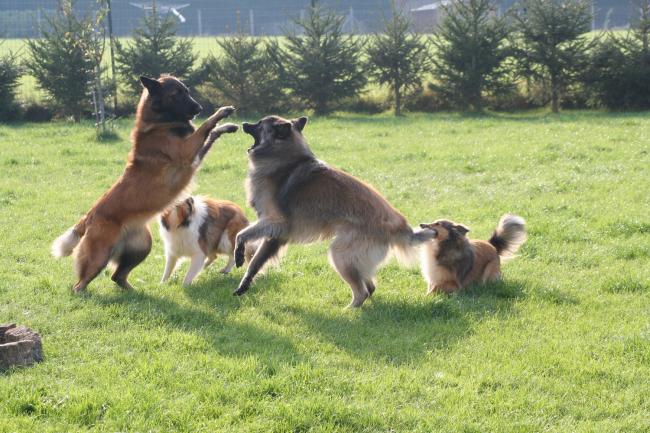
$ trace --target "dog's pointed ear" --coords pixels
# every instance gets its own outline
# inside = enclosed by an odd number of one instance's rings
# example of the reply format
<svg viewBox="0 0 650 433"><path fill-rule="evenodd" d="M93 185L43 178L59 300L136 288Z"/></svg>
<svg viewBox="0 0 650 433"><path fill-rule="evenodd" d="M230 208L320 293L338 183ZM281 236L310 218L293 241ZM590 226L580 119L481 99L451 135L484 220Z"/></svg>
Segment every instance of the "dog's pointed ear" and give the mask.
<svg viewBox="0 0 650 433"><path fill-rule="evenodd" d="M285 121L278 121L273 124L273 128L275 137L280 139L284 139L288 138L291 134L292 123Z"/></svg>
<svg viewBox="0 0 650 433"><path fill-rule="evenodd" d="M293 125L298 131L302 132L302 131L307 123L308 119L306 116L303 116L298 118L291 121Z"/></svg>
<svg viewBox="0 0 650 433"><path fill-rule="evenodd" d="M469 232L470 230L469 228L461 224L456 224L454 227L457 232L463 236Z"/></svg>
<svg viewBox="0 0 650 433"><path fill-rule="evenodd" d="M150 94L154 94L159 91L161 87L161 83L158 80L146 77L147 76L140 76L140 81L142 85L142 86L148 90Z"/></svg>

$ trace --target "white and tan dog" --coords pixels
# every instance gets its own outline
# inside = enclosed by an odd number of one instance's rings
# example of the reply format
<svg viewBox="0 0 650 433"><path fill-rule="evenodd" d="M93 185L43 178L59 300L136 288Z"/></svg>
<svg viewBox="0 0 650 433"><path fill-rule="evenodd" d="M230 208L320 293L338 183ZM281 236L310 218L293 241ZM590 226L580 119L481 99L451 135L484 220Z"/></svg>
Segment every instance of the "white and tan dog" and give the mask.
<svg viewBox="0 0 650 433"><path fill-rule="evenodd" d="M237 233L247 227L249 223L242 209L234 203L228 201L214 200L206 197L192 196L164 212L160 217L160 233L165 246L166 262L162 282L167 281L174 270L179 259L186 257L190 257L190 267L182 284L189 285L202 269L207 268L220 254L228 256L228 261L221 273L229 273L235 264L234 255L235 240ZM255 249L249 246L246 250L246 258L251 259Z"/></svg>

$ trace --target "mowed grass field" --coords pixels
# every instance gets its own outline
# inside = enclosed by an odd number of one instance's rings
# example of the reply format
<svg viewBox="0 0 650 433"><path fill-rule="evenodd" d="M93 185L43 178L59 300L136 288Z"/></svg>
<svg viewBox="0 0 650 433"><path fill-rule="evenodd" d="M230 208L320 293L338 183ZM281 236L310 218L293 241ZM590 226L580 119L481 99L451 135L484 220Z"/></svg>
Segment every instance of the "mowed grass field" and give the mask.
<svg viewBox="0 0 650 433"><path fill-rule="evenodd" d="M503 267L504 282L470 289L460 294L428 296L418 268L402 269L393 261L379 272L377 293L359 310L347 310L351 292L328 265L325 243L291 247L279 266L260 278L243 298L231 296L243 271L220 275L218 262L186 289L180 285L187 263L170 284L159 284L164 264L163 249L154 224L154 248L148 259L132 273L133 293L120 292L104 272L92 283L86 296L70 294L74 278L70 258L56 261L48 255L51 241L79 219L121 173L127 153L131 119L119 121L120 141L96 143L91 124L50 123L0 126L0 240L0 322L18 322L42 333L45 361L29 368L14 369L0 374L0 432L436 432L650 432L650 114L609 114L597 112L567 112L556 117L542 113L469 117L450 114L366 117L344 114L312 119L304 131L314 151L321 158L375 185L413 224L445 217L469 225L472 237L486 239L502 214L510 211L526 217L530 237L517 258ZM245 204L243 185L249 136L239 133L221 138L198 175L196 192Z"/></svg>

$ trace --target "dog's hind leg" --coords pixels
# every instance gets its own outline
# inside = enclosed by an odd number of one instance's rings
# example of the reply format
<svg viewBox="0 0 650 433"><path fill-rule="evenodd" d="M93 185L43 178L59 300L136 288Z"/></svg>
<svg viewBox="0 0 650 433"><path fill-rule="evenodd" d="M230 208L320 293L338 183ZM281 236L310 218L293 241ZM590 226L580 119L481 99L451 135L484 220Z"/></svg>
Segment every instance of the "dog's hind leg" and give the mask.
<svg viewBox="0 0 650 433"><path fill-rule="evenodd" d="M227 264L220 270L220 272L226 274L230 273L235 264L235 262L234 255L229 255Z"/></svg>
<svg viewBox="0 0 650 433"><path fill-rule="evenodd" d="M276 256L280 249L286 242L271 238L273 239L265 239L259 247L251 260L246 272L234 294L239 296L245 293L249 288L256 275L262 268L266 262Z"/></svg>
<svg viewBox="0 0 650 433"><path fill-rule="evenodd" d="M120 226L109 222L95 221L87 230L79 246L75 262L78 277L78 281L73 288L74 292L79 293L84 291L89 283L105 268L109 261L113 249L118 242L121 234L121 230Z"/></svg>
<svg viewBox="0 0 650 433"><path fill-rule="evenodd" d="M366 279L364 282L368 291L369 296L372 296L376 289L376 287L375 282L371 279Z"/></svg>
<svg viewBox="0 0 650 433"><path fill-rule="evenodd" d="M130 272L146 258L151 250L152 244L152 238L148 227L140 227L138 228L131 228L124 234L123 242L124 242L122 250L116 260L118 265L111 278L118 285L125 290L133 290L132 286L128 283L127 279Z"/></svg>
<svg viewBox="0 0 650 433"><path fill-rule="evenodd" d="M337 236L330 246L329 256L331 264L341 277L350 285L352 292L352 300L348 307L360 307L368 297L374 293L375 289L373 278L376 272L378 265L382 262L386 255L388 250L387 246L378 244L369 244L364 240L354 239L343 236Z"/></svg>
<svg viewBox="0 0 650 433"><path fill-rule="evenodd" d="M193 280L204 267L205 262L206 258L205 254L199 253L191 257L190 266L183 283L184 286L189 286Z"/></svg>
<svg viewBox="0 0 650 433"><path fill-rule="evenodd" d="M500 261L498 257L497 259L490 262L485 268L480 282L484 283L498 280L501 278L500 271Z"/></svg>

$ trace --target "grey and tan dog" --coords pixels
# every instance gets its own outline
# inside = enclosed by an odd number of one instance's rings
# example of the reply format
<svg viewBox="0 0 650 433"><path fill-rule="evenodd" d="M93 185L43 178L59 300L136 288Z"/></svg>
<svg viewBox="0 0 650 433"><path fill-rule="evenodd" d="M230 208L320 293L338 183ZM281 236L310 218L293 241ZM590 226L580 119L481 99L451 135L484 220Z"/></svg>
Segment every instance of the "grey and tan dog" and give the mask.
<svg viewBox="0 0 650 433"><path fill-rule="evenodd" d="M259 220L239 233L236 241L235 260L238 267L244 263L245 245L258 239L263 239L235 293L239 296L248 290L255 276L269 259L274 258L282 247L289 243L308 243L322 239L334 238L329 251L330 263L352 289L351 307L359 307L375 290L374 276L378 267L392 250L402 257L414 255L417 246L433 238L434 232L426 229L416 232L408 225L405 217L369 185L344 172L329 166L316 158L308 146L302 133L307 121L306 117L288 120L275 116L267 116L255 124L243 123L243 130L254 138L254 145L248 150L249 168L246 186L249 203L257 213Z"/></svg>

